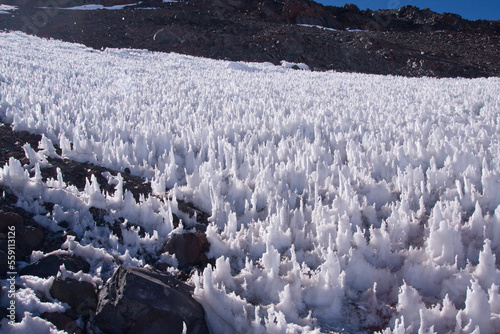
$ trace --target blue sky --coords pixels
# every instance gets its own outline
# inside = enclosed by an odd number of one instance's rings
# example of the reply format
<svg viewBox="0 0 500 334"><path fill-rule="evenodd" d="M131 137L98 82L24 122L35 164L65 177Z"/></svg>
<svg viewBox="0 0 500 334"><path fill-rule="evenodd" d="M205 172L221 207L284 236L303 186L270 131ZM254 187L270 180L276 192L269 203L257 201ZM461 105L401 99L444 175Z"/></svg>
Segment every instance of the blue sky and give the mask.
<svg viewBox="0 0 500 334"><path fill-rule="evenodd" d="M412 5L421 8L429 8L434 11L440 13L445 12L456 13L469 20L481 19L494 20L500 20L500 0L413 0L316 0L316 1L325 5L329 5L342 6L346 3L354 3L361 9L369 8L373 10L379 9L398 8L407 5Z"/></svg>

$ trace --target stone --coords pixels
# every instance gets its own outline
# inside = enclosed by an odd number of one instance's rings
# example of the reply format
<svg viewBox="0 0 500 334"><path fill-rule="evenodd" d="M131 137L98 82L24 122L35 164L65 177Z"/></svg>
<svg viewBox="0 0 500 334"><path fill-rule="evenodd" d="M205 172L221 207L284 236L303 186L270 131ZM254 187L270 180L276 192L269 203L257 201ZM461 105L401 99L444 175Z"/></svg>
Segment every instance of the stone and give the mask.
<svg viewBox="0 0 500 334"><path fill-rule="evenodd" d="M66 332L70 334L83 334L84 332L76 323L72 318L63 313L51 312L45 312L40 315L40 317L50 322L55 325L58 329Z"/></svg>
<svg viewBox="0 0 500 334"><path fill-rule="evenodd" d="M167 252L176 256L178 262L179 268L185 268L191 266L203 265L207 263L208 259L205 253L209 251L210 245L206 237L205 233L199 232L192 233L176 234L172 236L163 247L160 252L161 253Z"/></svg>
<svg viewBox="0 0 500 334"><path fill-rule="evenodd" d="M16 239L23 242L17 242L16 245L17 250L16 255L17 258L22 260L23 259L30 256L32 252L40 247L44 239L44 232L40 226L19 226L16 230Z"/></svg>
<svg viewBox="0 0 500 334"><path fill-rule="evenodd" d="M81 281L67 277L57 277L54 281L50 289L50 293L52 297L68 304L78 314L84 317L88 317L94 314L97 306L97 295L95 291L94 286L91 282Z"/></svg>
<svg viewBox="0 0 500 334"><path fill-rule="evenodd" d="M13 212L8 212L0 211L0 233L5 233L5 235L8 231L8 227L13 225L17 227L18 226L23 224L24 223L24 219L18 214Z"/></svg>
<svg viewBox="0 0 500 334"><path fill-rule="evenodd" d="M52 254L38 260L27 266L20 271L20 275L30 275L37 276L42 278L46 278L57 275L58 272L61 265L64 264L66 269L70 271L77 272L81 270L87 274L90 269L90 265L86 260L79 256L72 254Z"/></svg>
<svg viewBox="0 0 500 334"><path fill-rule="evenodd" d="M182 43L184 43L184 39L181 38L181 34L180 36L177 31L173 31L176 29L174 28L164 28L159 30L154 34L153 39L153 40L163 44L167 44L176 45Z"/></svg>
<svg viewBox="0 0 500 334"><path fill-rule="evenodd" d="M7 318L8 314L9 316L9 311L4 307L0 307L0 320L4 319L2 318Z"/></svg>
<svg viewBox="0 0 500 334"><path fill-rule="evenodd" d="M150 269L120 266L104 286L100 293L95 320L95 324L103 332L112 334L125 333L182 333L183 323L187 325L187 333L194 334L208 334L209 332L206 324L204 311L200 304L191 297L193 288L179 281L170 275L165 273Z"/></svg>
<svg viewBox="0 0 500 334"><path fill-rule="evenodd" d="M6 253L2 250L0 250L0 277L5 277L8 270L8 257Z"/></svg>
<svg viewBox="0 0 500 334"><path fill-rule="evenodd" d="M137 4L139 2L135 0L101 0L101 4L106 7L109 7L119 5Z"/></svg>

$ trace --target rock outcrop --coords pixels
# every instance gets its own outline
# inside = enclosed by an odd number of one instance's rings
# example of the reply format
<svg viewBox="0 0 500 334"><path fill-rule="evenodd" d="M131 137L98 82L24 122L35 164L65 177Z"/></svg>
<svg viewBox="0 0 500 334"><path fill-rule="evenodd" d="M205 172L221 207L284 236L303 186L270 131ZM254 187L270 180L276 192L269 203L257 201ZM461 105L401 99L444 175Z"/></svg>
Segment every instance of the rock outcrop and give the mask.
<svg viewBox="0 0 500 334"><path fill-rule="evenodd" d="M191 296L192 288L169 275L158 271L141 268L120 266L105 285L99 295L95 324L104 332L112 334L125 333L158 333L162 332L175 333L181 333L185 324L187 328L187 333L198 334L209 333L205 321L203 308Z"/></svg>
<svg viewBox="0 0 500 334"><path fill-rule="evenodd" d="M59 271L60 266L64 264L66 269L70 271L75 272L82 271L86 273L90 270L90 265L86 260L79 256L72 254L51 254L36 261L29 265L25 267L20 271L20 275L28 275L37 276L43 278L47 278L52 276L56 276Z"/></svg>
<svg viewBox="0 0 500 334"><path fill-rule="evenodd" d="M439 14L431 11L410 6L388 10L361 10L353 4L340 7L326 6L307 0L188 0L165 3L155 0L150 0L119 11L100 10L96 11L75 11L40 9L31 5L23 7L9 15L0 15L0 29L20 30L43 37L60 39L84 44L99 50L107 48L134 48L165 52L172 52L233 61L269 62L279 65L281 61L307 64L311 69L409 76L454 77L484 77L500 75L500 21L468 21L455 14ZM5 0L12 3L21 0Z"/></svg>
<svg viewBox="0 0 500 334"><path fill-rule="evenodd" d="M85 281L80 281L67 277L57 277L54 281L50 289L50 293L52 297L68 304L77 314L87 318L94 315L97 305L97 295L93 284Z"/></svg>
<svg viewBox="0 0 500 334"><path fill-rule="evenodd" d="M160 252L162 253L167 252L175 256L178 262L178 267L182 269L187 267L204 265L209 262L205 252L209 252L210 245L206 237L205 233L201 232L177 234L172 236L164 246Z"/></svg>

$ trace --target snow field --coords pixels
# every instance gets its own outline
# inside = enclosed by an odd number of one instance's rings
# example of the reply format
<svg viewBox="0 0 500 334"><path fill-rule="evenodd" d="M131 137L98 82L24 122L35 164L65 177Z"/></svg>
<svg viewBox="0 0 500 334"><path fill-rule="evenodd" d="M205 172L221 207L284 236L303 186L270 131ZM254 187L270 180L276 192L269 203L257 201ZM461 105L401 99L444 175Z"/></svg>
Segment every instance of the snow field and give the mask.
<svg viewBox="0 0 500 334"><path fill-rule="evenodd" d="M383 332L388 333L487 333L500 331L500 206L500 114L500 79L415 79L372 75L297 71L269 64L223 62L173 54L163 54L137 50L92 50L83 46L36 38L19 33L0 33L0 117L17 129L44 134L39 151L24 147L31 164L23 166L13 158L0 171L0 184L12 188L22 199L18 204L38 214L37 220L46 227L57 229L57 222L68 219L82 241L69 240L62 251L79 253L92 261L93 275L107 279L119 260L130 265L144 265L144 256L155 253L173 233L183 233L193 222L183 216L184 227L173 230L171 213L177 213L176 197L190 201L211 215L207 235L216 265L193 277L196 298L203 306L213 333ZM42 181L38 170L54 152L52 142L62 147L62 156L79 161L88 161L151 178L155 195L136 202L130 193L124 192L122 176L108 177L119 189L113 196L102 192L93 178L82 193L61 179ZM137 230L124 230L123 244L104 227L97 227L87 209L92 206L111 210L110 218L123 217L145 228L147 235L141 239ZM53 214L47 214L40 201L57 203ZM42 306L30 306L31 322ZM164 255L160 261L175 264L176 259Z"/></svg>

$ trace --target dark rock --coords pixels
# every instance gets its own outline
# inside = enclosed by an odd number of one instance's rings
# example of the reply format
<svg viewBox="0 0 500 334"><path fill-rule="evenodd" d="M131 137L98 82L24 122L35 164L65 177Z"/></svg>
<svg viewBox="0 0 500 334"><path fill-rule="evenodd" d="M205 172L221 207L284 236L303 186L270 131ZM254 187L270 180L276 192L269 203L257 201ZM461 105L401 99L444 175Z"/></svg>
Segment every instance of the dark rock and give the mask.
<svg viewBox="0 0 500 334"><path fill-rule="evenodd" d="M174 45L180 44L185 42L185 39L183 37L184 33L180 31L177 27L167 27L159 30L154 34L153 39L155 41L159 43Z"/></svg>
<svg viewBox="0 0 500 334"><path fill-rule="evenodd" d="M66 269L70 271L77 272L81 270L87 274L90 269L90 264L81 257L73 254L72 255L66 254L52 254L38 260L22 269L19 275L31 275L40 277L45 278L55 276L59 271L60 266L64 264Z"/></svg>
<svg viewBox="0 0 500 334"><path fill-rule="evenodd" d="M87 2L84 0L43 0L39 1L40 5L44 7L57 7L59 8L72 7L84 5Z"/></svg>
<svg viewBox="0 0 500 334"><path fill-rule="evenodd" d="M175 214L172 214L172 223L175 229L176 228L177 228L180 222L180 221L179 217Z"/></svg>
<svg viewBox="0 0 500 334"><path fill-rule="evenodd" d="M187 333L209 333L205 322L203 308L191 296L192 288L167 274L152 270L141 268L126 267L120 266L105 285L99 296L95 324L106 333L159 333L163 332L174 333L182 333L183 321L187 327Z"/></svg>
<svg viewBox="0 0 500 334"><path fill-rule="evenodd" d="M0 307L0 320L7 317L9 313L8 309L4 307Z"/></svg>
<svg viewBox="0 0 500 334"><path fill-rule="evenodd" d="M40 247L43 251L45 253L49 253L56 250L61 249L61 245L66 241L66 236L68 233L65 234L64 232L60 231L54 233L49 231L45 230L44 237L42 244Z"/></svg>
<svg viewBox="0 0 500 334"><path fill-rule="evenodd" d="M51 296L63 302L67 302L77 314L87 317L94 314L97 306L97 296L93 284L85 281L80 281L66 277L58 277L53 283L50 289Z"/></svg>
<svg viewBox="0 0 500 334"><path fill-rule="evenodd" d="M198 223L205 224L203 225L208 225L208 219L210 215L210 214L207 213L202 211L195 207L192 203L188 203L182 200L178 200L178 207L180 211L187 213L190 217L194 217ZM176 218L175 216L173 217L174 221L174 227Z"/></svg>
<svg viewBox="0 0 500 334"><path fill-rule="evenodd" d="M210 250L210 245L204 233L198 232L192 233L176 234L165 244L161 250L161 253L167 252L171 254L175 254L177 260L180 268L183 268L191 266L203 265L207 263L208 259L205 253Z"/></svg>
<svg viewBox="0 0 500 334"><path fill-rule="evenodd" d="M119 5L134 4L139 2L135 0L102 0L100 1L103 6L109 7Z"/></svg>
<svg viewBox="0 0 500 334"><path fill-rule="evenodd" d="M332 28L339 28L340 26L337 21L337 19L329 8L313 1L291 0L287 0L284 2L282 16L288 23L303 24L315 25Z"/></svg>
<svg viewBox="0 0 500 334"><path fill-rule="evenodd" d="M18 226L23 224L24 223L24 219L18 214L13 212L4 212L2 209L0 212L0 233L4 233L6 234L9 226Z"/></svg>
<svg viewBox="0 0 500 334"><path fill-rule="evenodd" d="M94 221L95 222L97 226L104 226L105 224L105 220L104 218L107 213L108 212L104 209L102 209L94 207L91 207L90 206L89 211L93 217Z"/></svg>
<svg viewBox="0 0 500 334"><path fill-rule="evenodd" d="M19 226L16 230L16 238L18 241L16 244L17 251L16 254L16 258L20 259L24 259L30 256L33 250L39 249L44 239L44 233L42 228L38 226L37 227L29 226Z"/></svg>
<svg viewBox="0 0 500 334"><path fill-rule="evenodd" d="M63 228L66 229L69 227L69 223L66 221L62 221L58 222L58 225Z"/></svg>
<svg viewBox="0 0 500 334"><path fill-rule="evenodd" d="M46 312L42 314L41 313L40 317L50 322L56 326L60 330L62 330L70 334L83 334L84 332L76 323L72 318L63 313L50 312Z"/></svg>
<svg viewBox="0 0 500 334"><path fill-rule="evenodd" d="M0 277L5 277L7 272L8 270L9 272L8 265L8 255L2 250L0 250Z"/></svg>
<svg viewBox="0 0 500 334"><path fill-rule="evenodd" d="M273 1L268 0L266 1L259 2L258 7L258 13L259 11L261 17L278 21L279 20L281 19L282 6L281 5Z"/></svg>

